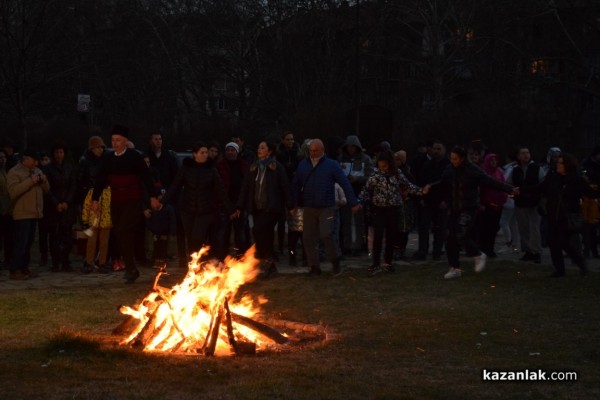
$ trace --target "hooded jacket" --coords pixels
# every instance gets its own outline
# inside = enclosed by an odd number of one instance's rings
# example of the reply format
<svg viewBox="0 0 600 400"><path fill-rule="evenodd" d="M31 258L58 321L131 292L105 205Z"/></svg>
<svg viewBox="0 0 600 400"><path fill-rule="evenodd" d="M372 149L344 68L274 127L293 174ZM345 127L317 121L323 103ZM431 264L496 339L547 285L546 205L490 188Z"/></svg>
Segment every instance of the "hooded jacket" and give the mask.
<svg viewBox="0 0 600 400"><path fill-rule="evenodd" d="M338 159L340 166L347 178L351 176L355 178L354 182L351 182L355 195L358 195L369 177L373 174L374 164L370 156L364 153L358 136L353 135L349 135L342 147L342 152ZM348 152L348 146L351 145L356 146L358 150L357 154L351 155Z"/></svg>
<svg viewBox="0 0 600 400"><path fill-rule="evenodd" d="M546 157L546 159L541 163L540 164L540 174L542 178L546 176L555 166L553 162L553 158L561 154L561 149L558 147L551 147L548 151Z"/></svg>
<svg viewBox="0 0 600 400"><path fill-rule="evenodd" d="M487 208L491 208L497 210L501 209L508 198L508 194L504 192L487 186L480 187L481 204ZM491 161L494 157L497 161L497 154L491 153L485 156L483 164L483 170L492 178L500 182L505 182L504 174L501 168L491 166Z"/></svg>

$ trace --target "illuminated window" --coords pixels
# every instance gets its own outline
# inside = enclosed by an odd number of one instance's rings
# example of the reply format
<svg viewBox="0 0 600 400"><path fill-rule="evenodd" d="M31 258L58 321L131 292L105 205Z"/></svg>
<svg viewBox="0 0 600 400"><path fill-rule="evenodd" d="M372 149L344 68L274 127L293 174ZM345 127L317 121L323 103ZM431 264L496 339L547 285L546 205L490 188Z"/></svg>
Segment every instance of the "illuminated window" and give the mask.
<svg viewBox="0 0 600 400"><path fill-rule="evenodd" d="M467 42L471 42L473 40L474 36L473 31L468 29L467 30L465 34L465 39Z"/></svg>
<svg viewBox="0 0 600 400"><path fill-rule="evenodd" d="M547 71L547 66L545 61L543 60L533 60L531 63L530 70L531 74L545 74Z"/></svg>

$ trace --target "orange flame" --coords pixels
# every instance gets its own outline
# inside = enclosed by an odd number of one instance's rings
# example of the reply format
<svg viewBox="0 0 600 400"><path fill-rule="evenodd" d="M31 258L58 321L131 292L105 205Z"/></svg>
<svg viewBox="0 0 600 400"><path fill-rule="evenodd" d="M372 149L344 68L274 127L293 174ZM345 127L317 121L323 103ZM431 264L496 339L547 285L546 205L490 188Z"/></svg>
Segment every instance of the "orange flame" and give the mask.
<svg viewBox="0 0 600 400"><path fill-rule="evenodd" d="M201 261L202 257L208 252L209 248L205 247L198 252L192 254L192 260L188 266L188 271L182 282L169 289L159 286L158 281L160 273L155 282L154 291L149 294L135 307L122 306L119 311L138 320L132 332L120 344L134 344L146 332L152 332L142 342L144 350L169 351L199 351L206 342L215 316L227 301L231 312L251 318L259 311L258 306L268 301L264 298L254 299L249 296L245 296L237 302L232 302L239 289L244 283L253 281L260 273L258 266L259 261L255 259L253 245L240 260L228 256L223 263L215 261ZM258 349L268 341L256 332L236 323L236 336L255 343ZM218 333L217 350L229 349L226 324L221 324Z"/></svg>

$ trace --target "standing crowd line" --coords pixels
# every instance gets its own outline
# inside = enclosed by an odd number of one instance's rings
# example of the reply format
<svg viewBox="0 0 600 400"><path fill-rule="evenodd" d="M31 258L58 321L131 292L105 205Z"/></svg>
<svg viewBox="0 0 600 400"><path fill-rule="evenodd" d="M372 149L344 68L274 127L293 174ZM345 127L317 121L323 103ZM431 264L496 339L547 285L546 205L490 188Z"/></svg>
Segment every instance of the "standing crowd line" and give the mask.
<svg viewBox="0 0 600 400"><path fill-rule="evenodd" d="M175 259L181 267L187 267L191 254L209 245L209 256L222 260L243 255L253 242L263 277L272 276L285 255L290 266L303 265L309 275L321 275L321 261L330 261L334 275L344 272L344 257L369 255L368 276L394 271L395 260L439 260L445 255L449 268L443 278L452 279L462 277L461 252L472 259L475 272L483 272L488 259L499 257L495 248L497 232L501 231L509 251L523 251L520 261L540 264L543 249L548 247L556 278L565 275L564 253L586 274L586 259L598 257L600 146L596 146L582 162L552 146L541 163L534 161L528 146L518 146L502 166L502 159L479 141L448 149L440 139L429 139L409 162L406 150L394 151L386 140L367 152L356 135L325 143L317 138L296 142L293 132L285 131L277 144L264 140L253 152L236 133L223 148L219 143L195 142L190 156L180 160L177 154L164 146L161 133L150 133L148 149L143 153L134 148L127 126L115 125L110 133L110 152L101 136L90 136L85 154L75 163L66 143L54 142L47 156L26 148L18 157L8 141L0 150L0 243L3 254L2 267L8 267L10 280L32 279L30 253L37 231L41 267L49 266L51 272L73 272L74 226L81 226L87 237L84 259L77 269L84 273L110 273L123 268L125 283L134 283L140 275L138 265L160 267ZM418 235L417 249L412 255L406 254L410 231ZM176 255L169 252L169 242L176 242ZM152 257L147 257L147 248L152 248Z"/></svg>

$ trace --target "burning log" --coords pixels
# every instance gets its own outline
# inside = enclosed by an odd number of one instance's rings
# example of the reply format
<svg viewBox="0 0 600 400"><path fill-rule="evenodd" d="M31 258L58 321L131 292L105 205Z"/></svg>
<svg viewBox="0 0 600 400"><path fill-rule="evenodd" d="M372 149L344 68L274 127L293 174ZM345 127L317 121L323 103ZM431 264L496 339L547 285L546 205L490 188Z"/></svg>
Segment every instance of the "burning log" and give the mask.
<svg viewBox="0 0 600 400"><path fill-rule="evenodd" d="M233 351L237 354L239 354L237 344L233 330L233 328L231 314L228 303L228 299L225 299L224 306L225 310L226 324L228 339L231 347Z"/></svg>
<svg viewBox="0 0 600 400"><path fill-rule="evenodd" d="M215 349L221 326L221 322L223 317L223 308L221 305L216 313L213 318L212 325L209 330L209 333L207 337L203 351L204 355L210 356L214 355Z"/></svg>
<svg viewBox="0 0 600 400"><path fill-rule="evenodd" d="M145 324L139 333L138 333L133 341L133 347L145 347L149 343L151 338L155 336L161 330L165 323L164 320L158 327L154 326L157 319L157 315L158 307L150 316Z"/></svg>
<svg viewBox="0 0 600 400"><path fill-rule="evenodd" d="M279 344L283 344L288 342L289 340L284 336L274 329L264 324L239 314L232 313L232 317L233 321L241 325L243 325L258 332L263 335Z"/></svg>

